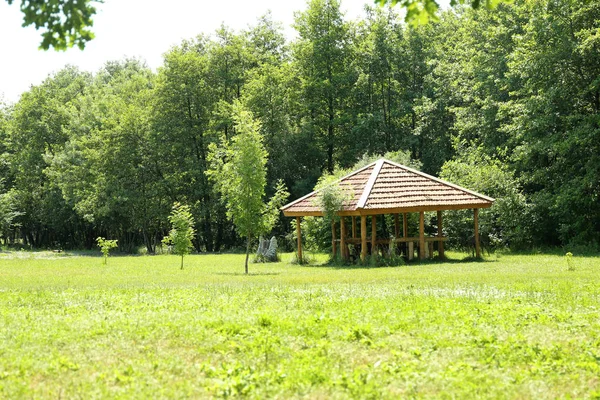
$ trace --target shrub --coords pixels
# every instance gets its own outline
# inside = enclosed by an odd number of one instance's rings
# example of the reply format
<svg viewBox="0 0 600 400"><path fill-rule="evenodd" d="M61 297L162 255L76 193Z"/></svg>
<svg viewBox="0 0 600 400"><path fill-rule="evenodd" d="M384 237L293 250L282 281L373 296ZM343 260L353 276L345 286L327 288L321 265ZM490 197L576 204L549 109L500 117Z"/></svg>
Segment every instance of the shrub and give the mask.
<svg viewBox="0 0 600 400"><path fill-rule="evenodd" d="M457 159L446 162L442 167L441 178L496 199L494 205L488 209L481 209L479 214L480 234L482 246L492 249L502 247L522 248L531 245L531 218L530 207L520 189L518 182L508 168L500 162L482 154L476 149L468 154L464 154ZM444 228L448 233L450 245L463 249L471 249L474 243L473 210L468 210L445 212Z"/></svg>

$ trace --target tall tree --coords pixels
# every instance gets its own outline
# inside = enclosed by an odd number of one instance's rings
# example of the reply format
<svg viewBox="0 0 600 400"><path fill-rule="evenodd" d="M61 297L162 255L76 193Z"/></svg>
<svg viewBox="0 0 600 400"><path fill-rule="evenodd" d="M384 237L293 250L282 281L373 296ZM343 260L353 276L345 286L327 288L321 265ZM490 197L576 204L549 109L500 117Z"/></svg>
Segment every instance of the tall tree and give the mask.
<svg viewBox="0 0 600 400"><path fill-rule="evenodd" d="M44 81L41 85L32 87L29 91L23 94L14 108L8 130L8 148L11 173L14 178L15 197L23 214L17 219L21 226L24 242L36 247L44 245L49 246L55 242L68 243L73 240L70 234L71 227L81 224L81 221L63 199L60 190L50 182L44 172L48 166L47 157L59 153L68 140L72 119L70 111L78 97L82 95L90 84L90 75L79 71L72 67L67 67Z"/></svg>
<svg viewBox="0 0 600 400"><path fill-rule="evenodd" d="M360 157L361 153L378 154L400 149L413 149L415 143L413 132L415 128L413 112L416 98L423 96L423 78L426 72L425 64L421 43L415 42L412 37L420 37L401 25L396 14L390 9L366 8L367 17L359 26L356 42L356 55L359 71L359 77L353 89L353 107L357 118L353 128L355 149L351 152Z"/></svg>
<svg viewBox="0 0 600 400"><path fill-rule="evenodd" d="M223 225L218 220L219 208L217 200L212 196L212 186L206 176L208 147L217 137L213 127L213 117L220 95L220 89L213 79L208 49L211 45L208 39L203 36L191 41L185 41L165 55L164 67L159 72L155 96L152 141L157 150L156 171L165 192L173 202L178 201L190 204L198 228L197 247L207 251L219 250L223 242Z"/></svg>
<svg viewBox="0 0 600 400"><path fill-rule="evenodd" d="M351 124L351 117L346 101L356 77L352 67L351 38L351 27L344 19L340 9L340 3L336 0L311 0L306 11L296 14L294 26L300 36L294 46L293 55L302 81L305 129L313 130L325 155L325 169L331 173L335 165L337 147L345 140L344 136Z"/></svg>
<svg viewBox="0 0 600 400"><path fill-rule="evenodd" d="M268 233L273 227L279 215L279 208L284 202L288 195L283 185L279 185L274 195L268 203L264 203L266 180L266 165L268 154L264 147L262 135L260 133L260 125L253 117L251 113L243 109L240 103L235 103L233 117L237 134L230 139L224 138L219 148L213 143L210 152L211 168L207 175L214 181L226 204L228 216L234 224L238 233L246 239L245 273L248 274L248 263L250 248L252 241L262 234Z"/></svg>
<svg viewBox="0 0 600 400"><path fill-rule="evenodd" d="M101 231L118 238L122 250L132 250L139 241L140 234L148 251L153 254L169 210L170 201L163 195L155 178L154 168L157 156L154 147L150 141L150 114L152 102L154 76L150 70L137 60L125 60L121 62L110 62L96 75L94 83L77 104L79 111L74 111L74 119L71 136L63 151L46 157L52 162L46 173L62 191L63 195L81 216Z"/></svg>
<svg viewBox="0 0 600 400"><path fill-rule="evenodd" d="M514 52L508 57L513 96L505 105L511 120L504 127L517 147L512 154L517 172L524 182L524 188L534 202L539 220L535 237L544 237L546 243L599 243L600 221L600 159L600 43L600 3L584 1L536 0L522 6L520 11L530 15Z"/></svg>

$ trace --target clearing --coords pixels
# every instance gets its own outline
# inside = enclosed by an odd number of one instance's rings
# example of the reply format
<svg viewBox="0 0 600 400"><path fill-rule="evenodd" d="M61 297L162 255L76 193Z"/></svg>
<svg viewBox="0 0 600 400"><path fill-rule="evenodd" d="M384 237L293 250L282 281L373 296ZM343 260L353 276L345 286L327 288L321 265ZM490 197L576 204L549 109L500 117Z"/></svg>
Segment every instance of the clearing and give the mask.
<svg viewBox="0 0 600 400"><path fill-rule="evenodd" d="M437 398L596 398L600 396L600 257L573 257L573 272L562 255L493 255L483 262L453 261L385 268L302 267L288 264L291 254L284 254L282 264L250 264L251 276L243 276L243 255L189 255L181 272L177 256L110 257L105 267L99 257L44 253L0 253L0 398L44 397L125 398L205 397L239 395L255 398L370 398L426 397ZM456 261L465 255L449 253Z"/></svg>

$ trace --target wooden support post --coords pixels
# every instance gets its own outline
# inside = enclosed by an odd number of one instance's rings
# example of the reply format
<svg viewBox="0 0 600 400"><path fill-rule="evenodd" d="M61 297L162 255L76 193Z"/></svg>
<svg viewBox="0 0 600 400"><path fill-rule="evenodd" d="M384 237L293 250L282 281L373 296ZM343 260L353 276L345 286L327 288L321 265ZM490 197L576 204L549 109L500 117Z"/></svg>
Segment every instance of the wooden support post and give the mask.
<svg viewBox="0 0 600 400"><path fill-rule="evenodd" d="M366 260L367 250L367 229L366 216L362 214L361 219L361 259L363 262Z"/></svg>
<svg viewBox="0 0 600 400"><path fill-rule="evenodd" d="M428 242L428 247L427 245L428 251L427 258L432 258L434 253L434 243L432 242Z"/></svg>
<svg viewBox="0 0 600 400"><path fill-rule="evenodd" d="M356 216L352 216L352 238L355 239L356 237L356 230L357 226L356 225Z"/></svg>
<svg viewBox="0 0 600 400"><path fill-rule="evenodd" d="M336 229L335 218L332 221L332 254L334 258L336 257L337 253L336 231Z"/></svg>
<svg viewBox="0 0 600 400"><path fill-rule="evenodd" d="M344 217L340 217L340 244L341 250L340 248L341 257L343 260L347 260L347 256L346 235L346 229Z"/></svg>
<svg viewBox="0 0 600 400"><path fill-rule="evenodd" d="M296 217L296 223L297 243L297 255L298 263L301 264L302 262L302 248L301 227L301 222L300 217Z"/></svg>
<svg viewBox="0 0 600 400"><path fill-rule="evenodd" d="M377 230L376 220L376 215L372 215L372 219L371 240L372 245L371 246L371 253L373 257L377 256L376 244Z"/></svg>
<svg viewBox="0 0 600 400"><path fill-rule="evenodd" d="M414 241L413 243L412 241L408 243L408 260L412 260L414 257Z"/></svg>
<svg viewBox="0 0 600 400"><path fill-rule="evenodd" d="M403 238L409 237L408 236L408 213L403 213ZM404 249L408 254L410 251L408 244L404 244ZM412 256L411 254L409 260L412 260L414 254Z"/></svg>
<svg viewBox="0 0 600 400"><path fill-rule="evenodd" d="M442 211L437 211L438 229L438 236L440 239L438 243L438 251L440 260L445 258L444 249L444 243L441 239L443 236L442 227L443 222L443 218Z"/></svg>
<svg viewBox="0 0 600 400"><path fill-rule="evenodd" d="M399 215L400 214L396 213L394 215L395 234L395 238L399 238Z"/></svg>
<svg viewBox="0 0 600 400"><path fill-rule="evenodd" d="M424 213L422 210L419 214L419 259L421 260L425 259L425 246L424 225Z"/></svg>
<svg viewBox="0 0 600 400"><path fill-rule="evenodd" d="M479 227L478 216L478 208L474 208L474 232L475 240L476 258L480 258L481 257L480 248Z"/></svg>

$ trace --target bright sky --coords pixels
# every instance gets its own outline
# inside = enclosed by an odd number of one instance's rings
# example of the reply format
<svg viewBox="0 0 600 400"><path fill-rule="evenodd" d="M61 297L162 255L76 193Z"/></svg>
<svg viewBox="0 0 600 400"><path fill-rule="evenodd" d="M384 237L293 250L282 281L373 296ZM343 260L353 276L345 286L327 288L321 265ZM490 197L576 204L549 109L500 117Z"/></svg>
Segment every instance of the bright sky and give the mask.
<svg viewBox="0 0 600 400"><path fill-rule="evenodd" d="M271 10L274 20L282 23L289 39L295 35L291 25L294 19L294 11L305 10L307 0L109 0L97 6L98 12L94 19L95 39L87 44L83 52L75 47L64 52L37 50L42 37L33 27L23 28L18 0L10 7L5 0L0 0L0 104L3 96L7 102L16 102L21 93L40 83L51 73L59 70L68 63L84 70L95 72L107 61L131 57L138 57L146 60L151 68L155 69L162 64L162 55L172 46L201 33L212 34L223 22L232 29L239 30L254 24L260 16ZM342 8L346 13L346 19L355 19L363 14L364 4L373 4L373 0L342 0Z"/></svg>

